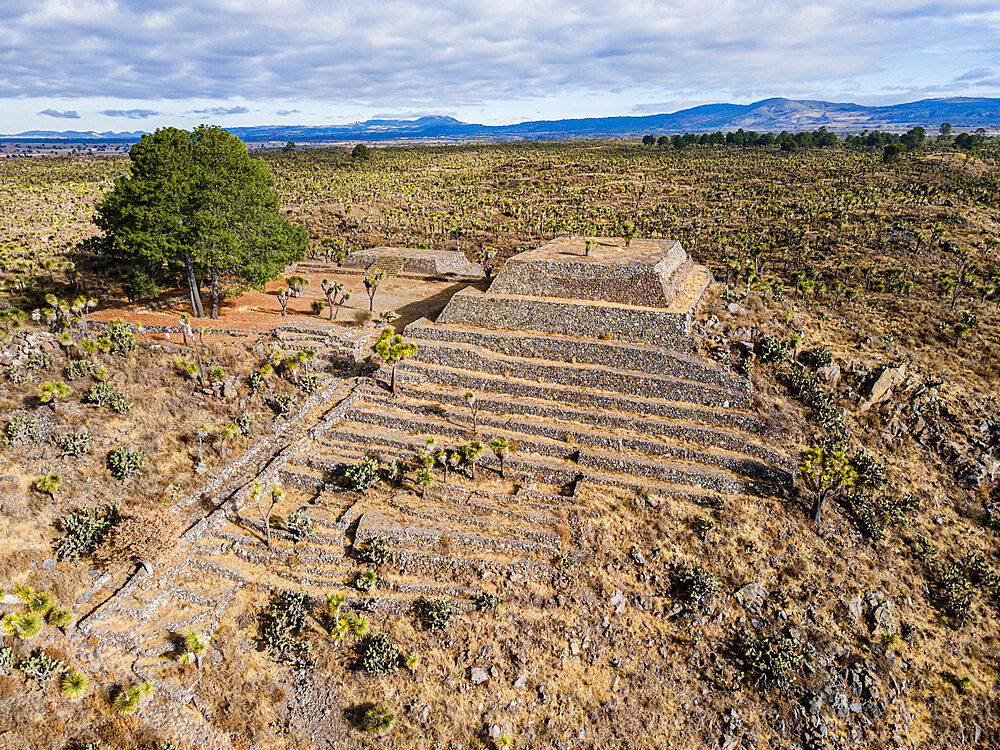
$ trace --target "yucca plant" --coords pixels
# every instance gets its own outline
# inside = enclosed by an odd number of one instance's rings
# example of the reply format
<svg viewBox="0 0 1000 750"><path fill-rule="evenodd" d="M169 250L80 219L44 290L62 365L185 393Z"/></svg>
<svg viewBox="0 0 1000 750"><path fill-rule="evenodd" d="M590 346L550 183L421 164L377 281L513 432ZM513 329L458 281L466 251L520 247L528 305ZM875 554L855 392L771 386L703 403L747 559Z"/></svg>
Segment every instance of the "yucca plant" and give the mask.
<svg viewBox="0 0 1000 750"><path fill-rule="evenodd" d="M69 624L72 620L72 615L68 609L54 607L46 613L46 622L53 627L63 628Z"/></svg>
<svg viewBox="0 0 1000 750"><path fill-rule="evenodd" d="M366 615L359 615L348 620L348 629L351 635L356 638L363 638L368 634L369 628L369 621Z"/></svg>
<svg viewBox="0 0 1000 750"><path fill-rule="evenodd" d="M0 622L0 626L4 633L26 639L32 638L38 635L41 629L42 623L42 619L38 616L33 614L17 613L4 615Z"/></svg>
<svg viewBox="0 0 1000 750"><path fill-rule="evenodd" d="M71 672L63 677L60 684L60 691L66 697L72 700L78 699L84 695L90 687L91 681L87 674L79 672Z"/></svg>
<svg viewBox="0 0 1000 750"><path fill-rule="evenodd" d="M138 685L134 685L127 688L120 689L111 703L111 708L114 713L121 715L130 714L135 712L144 699L151 695L154 691L153 684L147 681Z"/></svg>
<svg viewBox="0 0 1000 750"><path fill-rule="evenodd" d="M394 712L384 705L379 705L371 708L365 712L362 722L362 728L366 731L377 734L381 734L390 730L395 724L396 716Z"/></svg>

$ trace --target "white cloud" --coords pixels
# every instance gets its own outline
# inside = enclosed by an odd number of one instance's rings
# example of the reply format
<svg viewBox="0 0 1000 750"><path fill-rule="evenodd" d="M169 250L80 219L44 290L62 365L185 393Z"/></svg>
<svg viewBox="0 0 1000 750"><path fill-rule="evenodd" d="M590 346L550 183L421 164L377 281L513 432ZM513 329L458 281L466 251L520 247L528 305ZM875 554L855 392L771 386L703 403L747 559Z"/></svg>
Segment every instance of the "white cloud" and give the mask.
<svg viewBox="0 0 1000 750"><path fill-rule="evenodd" d="M37 115L56 118L71 119L80 119L80 116L78 112L74 110L56 110L51 108L38 111Z"/></svg>
<svg viewBox="0 0 1000 750"><path fill-rule="evenodd" d="M0 6L0 99L113 97L123 111L142 101L210 102L194 113L228 118L260 109L282 118L311 102L370 111L467 111L500 102L616 97L640 91L624 111L638 102L701 101L802 94L813 98L833 92L875 93L888 84L908 89L956 83L984 88L994 77L955 81L965 70L1000 68L1000 46L996 42L996 0L953 0L948 3L899 0L737 2L730 0L499 0L489 3L455 0L374 0L351 4L312 0L5 0ZM283 101L281 113L262 103ZM228 106L234 99L252 106Z"/></svg>

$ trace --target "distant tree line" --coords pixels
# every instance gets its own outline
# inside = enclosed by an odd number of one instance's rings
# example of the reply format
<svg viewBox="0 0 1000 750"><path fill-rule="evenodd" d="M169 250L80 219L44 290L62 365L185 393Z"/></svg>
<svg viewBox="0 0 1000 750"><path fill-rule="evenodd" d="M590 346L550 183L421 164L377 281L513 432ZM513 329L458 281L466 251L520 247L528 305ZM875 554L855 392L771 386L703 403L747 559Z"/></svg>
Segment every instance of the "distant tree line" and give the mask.
<svg viewBox="0 0 1000 750"><path fill-rule="evenodd" d="M763 148L776 146L785 151L793 151L799 148L826 148L840 146L850 149L865 150L884 150L890 145L900 147L896 154L906 150L917 150L928 144L926 128L917 126L901 134L874 130L840 137L823 126L816 130L793 133L786 131L776 134L772 132L762 133L740 129L734 132L694 133L655 136L646 134L642 139L643 146L680 150L696 146L726 146L744 148ZM936 143L949 144L963 150L969 151L983 144L986 139L985 129L979 128L972 134L964 133L952 138L952 126L948 123L942 123Z"/></svg>

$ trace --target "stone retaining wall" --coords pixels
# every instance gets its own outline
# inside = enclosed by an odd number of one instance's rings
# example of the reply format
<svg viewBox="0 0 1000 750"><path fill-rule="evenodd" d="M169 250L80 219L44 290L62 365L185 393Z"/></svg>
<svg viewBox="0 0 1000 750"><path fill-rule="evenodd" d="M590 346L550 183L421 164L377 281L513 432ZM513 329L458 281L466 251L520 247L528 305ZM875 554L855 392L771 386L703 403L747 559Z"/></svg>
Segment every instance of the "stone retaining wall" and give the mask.
<svg viewBox="0 0 1000 750"><path fill-rule="evenodd" d="M469 288L455 293L436 322L504 330L519 330L576 335L637 343L660 345L691 352L693 344L688 337L691 326L691 312L671 312L649 308L625 307L604 304L549 300L526 297L516 297L485 294L475 289Z"/></svg>
<svg viewBox="0 0 1000 750"><path fill-rule="evenodd" d="M567 364L550 364L535 360L506 358L502 355L490 355L469 345L437 344L418 348L416 355L400 367L412 370L413 362L473 371L503 378L516 378L577 388L585 388L645 398L657 398L725 408L744 408L750 405L750 393L665 376L623 371L609 366ZM432 377L424 367L423 374Z"/></svg>
<svg viewBox="0 0 1000 750"><path fill-rule="evenodd" d="M473 372L436 369L404 362L399 365L400 373L397 392L426 399L426 392L408 389L407 381L433 383L452 387L459 391L458 395L441 393L437 398L448 402L461 400L461 391L470 390L486 399L493 395L503 395L532 398L628 413L646 414L701 422L726 427L733 427L751 432L759 432L764 429L758 417L739 411L714 410L667 401L652 400L609 393L599 393L564 387L549 386L481 375Z"/></svg>
<svg viewBox="0 0 1000 750"><path fill-rule="evenodd" d="M404 335L426 346L423 342L444 342L474 345L509 356L538 358L548 360L603 365L613 362L617 368L643 373L665 375L747 391L751 390L750 381L727 370L717 369L706 362L698 362L679 353L657 348L619 342L502 332L495 330L463 328L431 323L424 318L406 327Z"/></svg>

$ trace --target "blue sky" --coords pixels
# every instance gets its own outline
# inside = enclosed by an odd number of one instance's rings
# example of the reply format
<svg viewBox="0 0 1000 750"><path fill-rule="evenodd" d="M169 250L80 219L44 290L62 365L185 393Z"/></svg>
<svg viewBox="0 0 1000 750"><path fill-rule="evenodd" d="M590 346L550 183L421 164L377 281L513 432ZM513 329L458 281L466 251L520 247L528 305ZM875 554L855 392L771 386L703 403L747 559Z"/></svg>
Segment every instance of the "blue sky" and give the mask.
<svg viewBox="0 0 1000 750"><path fill-rule="evenodd" d="M47 130L150 130L162 125L330 124L372 118L447 114L466 121L499 124L531 119L667 112L698 104L721 101L745 103L773 96L884 104L936 96L1000 96L1000 3L956 0L948 2L800 2L735 0L603 0L495 0L486 3L449 0L325 0L1 0L0 5L0 133Z"/></svg>

